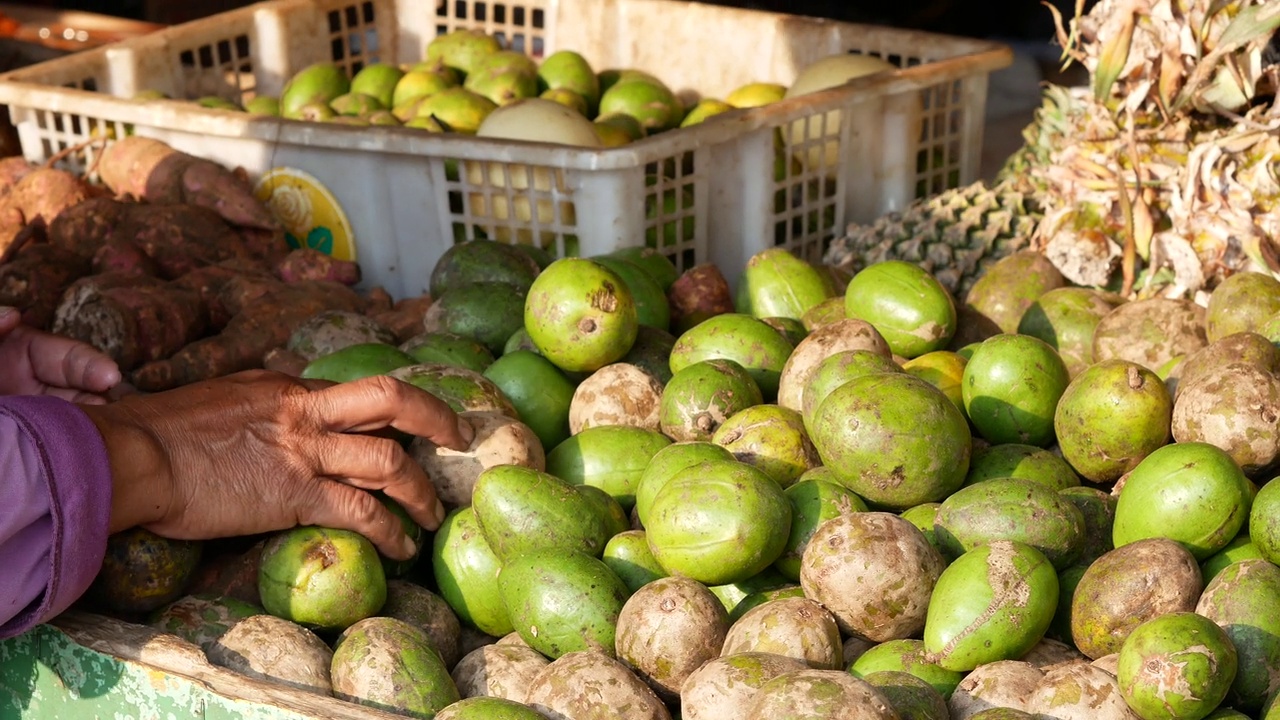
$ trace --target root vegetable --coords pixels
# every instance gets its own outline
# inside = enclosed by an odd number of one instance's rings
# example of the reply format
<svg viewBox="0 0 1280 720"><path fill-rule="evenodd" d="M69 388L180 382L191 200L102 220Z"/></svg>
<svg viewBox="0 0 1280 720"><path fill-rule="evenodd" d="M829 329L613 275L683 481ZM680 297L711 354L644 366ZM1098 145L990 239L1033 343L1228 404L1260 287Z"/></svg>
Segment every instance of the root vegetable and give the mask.
<svg viewBox="0 0 1280 720"><path fill-rule="evenodd" d="M75 282L90 272L89 262L72 254L46 244L30 245L18 253L12 262L0 265L0 304L17 308L22 312L24 323L40 329L48 329L53 322L56 310L64 291Z"/></svg>
<svg viewBox="0 0 1280 720"><path fill-rule="evenodd" d="M376 313L372 316L378 323L392 331L396 338L397 343L403 343L422 332L426 313L431 305L433 299L429 296L424 295L417 297L404 299L396 303L391 310Z"/></svg>
<svg viewBox="0 0 1280 720"><path fill-rule="evenodd" d="M130 195L154 204L186 204L199 205L213 210L232 225L275 232L280 226L268 209L255 197L248 183L234 172L215 162L180 152L157 140L132 135L109 145L102 153L97 169L102 180L117 195Z"/></svg>
<svg viewBox="0 0 1280 720"><path fill-rule="evenodd" d="M116 240L103 245L94 253L91 263L93 274L118 273L156 277L160 272L160 268L150 257L130 241Z"/></svg>
<svg viewBox="0 0 1280 720"><path fill-rule="evenodd" d="M281 373L295 377L300 377L308 362L306 358L285 348L275 348L264 355L263 362L263 367L268 370Z"/></svg>
<svg viewBox="0 0 1280 720"><path fill-rule="evenodd" d="M22 178L34 171L39 167L20 156L15 156L0 159L0 193L6 192L19 182Z"/></svg>
<svg viewBox="0 0 1280 720"><path fill-rule="evenodd" d="M143 365L133 373L132 381L140 390L152 392L176 387L259 367L268 351L285 345L293 331L306 320L326 310L363 311L363 299L351 289L336 283L313 281L288 284L278 281L236 276L223 289L219 300L233 316L220 334L191 343L168 358Z"/></svg>
<svg viewBox="0 0 1280 720"><path fill-rule="evenodd" d="M86 342L112 357L124 371L144 363L165 358L204 335L207 325L207 314L198 294L154 279L131 275L97 275L83 280L65 296L57 311L54 332Z"/></svg>
<svg viewBox="0 0 1280 720"><path fill-rule="evenodd" d="M350 286L359 284L361 276L359 264L338 259L310 248L292 250L275 267L277 277L286 282L296 282L308 280L326 280Z"/></svg>
<svg viewBox="0 0 1280 720"><path fill-rule="evenodd" d="M70 173L56 169L40 168L31 171L18 180L0 200L0 259L7 255L6 251L29 227L40 231L51 223L66 210L94 196L96 191L81 179Z"/></svg>

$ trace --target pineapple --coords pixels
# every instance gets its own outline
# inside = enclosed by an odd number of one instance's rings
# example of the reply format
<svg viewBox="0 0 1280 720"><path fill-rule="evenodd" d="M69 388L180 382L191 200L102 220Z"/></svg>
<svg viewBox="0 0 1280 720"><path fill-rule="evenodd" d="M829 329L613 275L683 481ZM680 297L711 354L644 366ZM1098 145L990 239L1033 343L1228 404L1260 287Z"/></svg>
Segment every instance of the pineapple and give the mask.
<svg viewBox="0 0 1280 720"><path fill-rule="evenodd" d="M1010 252L1028 248L1041 251L1075 284L1104 287L1132 296L1200 297L1229 274L1248 269L1280 274L1280 176L1280 106L1274 98L1278 65L1268 44L1280 23L1280 2L1266 0L1101 0L1088 15L1079 15L1059 35L1068 57L1090 71L1090 88L1048 87L1034 123L1023 133L1027 144L1011 158L991 188L979 184L943 193L866 226L853 226L828 251L826 262L855 272L860 264L893 258L916 261L945 276L954 291L963 294L985 267Z"/></svg>

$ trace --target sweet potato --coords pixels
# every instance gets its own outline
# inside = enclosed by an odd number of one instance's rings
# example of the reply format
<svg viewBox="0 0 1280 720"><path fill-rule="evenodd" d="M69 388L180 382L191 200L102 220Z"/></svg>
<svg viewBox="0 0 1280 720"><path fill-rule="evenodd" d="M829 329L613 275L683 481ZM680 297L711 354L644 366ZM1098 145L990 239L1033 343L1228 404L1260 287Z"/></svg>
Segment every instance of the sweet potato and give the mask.
<svg viewBox="0 0 1280 720"><path fill-rule="evenodd" d="M94 254L91 263L93 274L112 273L120 273L155 277L161 273L156 263L133 243L123 239L117 239L101 246Z"/></svg>
<svg viewBox="0 0 1280 720"><path fill-rule="evenodd" d="M25 174L0 199L0 256L5 256L5 252L24 230L31 226L43 229L64 211L97 194L88 184L71 173L49 168L38 168Z"/></svg>
<svg viewBox="0 0 1280 720"><path fill-rule="evenodd" d="M13 260L0 266L0 305L15 307L21 310L25 324L41 329L48 329L54 318L56 310L65 290L75 282L90 272L89 262L73 254L46 244L32 244L18 252Z"/></svg>
<svg viewBox="0 0 1280 720"><path fill-rule="evenodd" d="M0 193L8 192L19 181L28 174L39 167L20 156L0 158Z"/></svg>
<svg viewBox="0 0 1280 720"><path fill-rule="evenodd" d="M102 153L97 169L103 182L118 195L129 195L153 204L192 204L210 208L232 225L272 231L280 230L279 224L264 204L257 200L248 184L234 173L215 162L180 152L157 140L132 135L109 145Z"/></svg>
<svg viewBox="0 0 1280 720"><path fill-rule="evenodd" d="M95 197L68 209L49 225L48 234L50 243L91 259L103 245L130 243L154 262L160 277L173 280L197 268L225 261L251 257L239 234L210 209L193 205L145 205Z"/></svg>
<svg viewBox="0 0 1280 720"><path fill-rule="evenodd" d="M396 343L402 343L422 332L425 315L432 302L432 298L427 295L405 299L396 303L391 310L374 313L372 316L378 323L392 331L396 338Z"/></svg>
<svg viewBox="0 0 1280 720"><path fill-rule="evenodd" d="M393 310L395 302L390 293L380 286L374 286L364 293L367 304L366 312L371 316L385 312L389 312Z"/></svg>
<svg viewBox="0 0 1280 720"><path fill-rule="evenodd" d="M310 280L331 281L350 286L356 285L362 279L359 265L353 262L341 260L310 248L291 250L276 266L276 276L286 282L296 282Z"/></svg>
<svg viewBox="0 0 1280 720"><path fill-rule="evenodd" d="M221 292L224 307L237 310L221 334L191 343L168 359L147 363L131 374L134 385L144 391L159 391L262 366L263 358L269 350L285 346L294 329L313 316L327 310L363 311L364 300L349 288L337 283L322 281L306 281L297 283L267 282L237 276Z"/></svg>
<svg viewBox="0 0 1280 720"><path fill-rule="evenodd" d="M144 276L126 275L128 283L119 274L94 276L81 281L79 286L68 293L58 311L55 332L86 342L112 357L122 369L127 371L143 363L165 358L204 335L207 324L207 314L198 294L190 290Z"/></svg>
<svg viewBox="0 0 1280 720"><path fill-rule="evenodd" d="M309 362L303 356L286 348L275 348L264 355L263 364L264 369L296 377L300 377Z"/></svg>

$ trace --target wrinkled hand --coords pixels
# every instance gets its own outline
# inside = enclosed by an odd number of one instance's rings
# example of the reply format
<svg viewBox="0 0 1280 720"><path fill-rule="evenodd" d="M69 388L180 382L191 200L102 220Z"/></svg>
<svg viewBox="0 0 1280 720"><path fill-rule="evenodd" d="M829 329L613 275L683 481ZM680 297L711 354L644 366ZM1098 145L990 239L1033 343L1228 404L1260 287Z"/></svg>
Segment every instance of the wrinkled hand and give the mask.
<svg viewBox="0 0 1280 720"><path fill-rule="evenodd" d="M0 395L51 395L78 403L101 404L106 400L101 396L121 381L121 373L112 359L85 343L40 331L21 323L21 314L12 308L0 306Z"/></svg>
<svg viewBox="0 0 1280 720"><path fill-rule="evenodd" d="M106 439L114 476L111 533L138 525L166 537L191 540L257 534L306 524L352 530L367 536L386 557L408 559L416 550L397 519L369 491L380 490L396 501L421 525L432 531L442 522L445 513L425 472L394 439L368 434L389 427L456 449L468 448L474 431L441 400L406 383L383 376L342 384L298 379L266 371L250 371L153 395L133 395L108 405L84 408Z"/></svg>

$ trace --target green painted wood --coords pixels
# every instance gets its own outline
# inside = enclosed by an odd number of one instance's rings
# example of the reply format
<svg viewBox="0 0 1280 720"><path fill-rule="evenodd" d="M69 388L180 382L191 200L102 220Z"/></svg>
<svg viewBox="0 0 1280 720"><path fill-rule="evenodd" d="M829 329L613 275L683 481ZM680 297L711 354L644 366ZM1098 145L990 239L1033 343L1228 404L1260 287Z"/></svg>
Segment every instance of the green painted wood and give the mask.
<svg viewBox="0 0 1280 720"><path fill-rule="evenodd" d="M48 625L41 625L26 634L0 643L0 720L315 720L315 715L296 712L277 706L224 697L209 690L201 683L135 662L125 661L80 645L58 629Z"/></svg>

